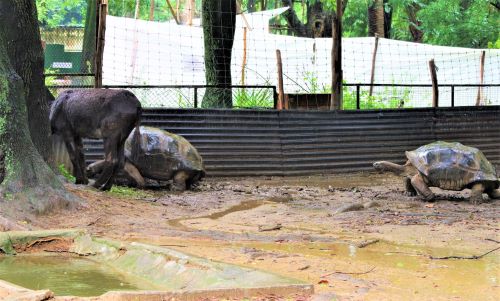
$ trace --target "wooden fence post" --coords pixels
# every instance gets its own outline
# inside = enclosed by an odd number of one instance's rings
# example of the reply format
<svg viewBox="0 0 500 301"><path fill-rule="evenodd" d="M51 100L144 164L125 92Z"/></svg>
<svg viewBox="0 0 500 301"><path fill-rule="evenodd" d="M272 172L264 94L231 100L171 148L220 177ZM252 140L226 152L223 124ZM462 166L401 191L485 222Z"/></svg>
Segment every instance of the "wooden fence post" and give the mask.
<svg viewBox="0 0 500 301"><path fill-rule="evenodd" d="M149 20L152 21L154 20L154 12L155 4L155 0L150 0L150 7L149 16Z"/></svg>
<svg viewBox="0 0 500 301"><path fill-rule="evenodd" d="M481 53L480 62L480 84L481 86L484 82L484 72L485 56L485 52L484 49ZM476 106L480 106L481 105L482 95L482 88L480 85L478 88L478 92L476 100Z"/></svg>
<svg viewBox="0 0 500 301"><path fill-rule="evenodd" d="M245 70L246 66L247 48L247 27L244 27L243 30L243 56L242 60L241 77L241 84L244 85L245 85Z"/></svg>
<svg viewBox="0 0 500 301"><path fill-rule="evenodd" d="M372 96L373 92L373 88L375 73L376 58L377 54L379 38L378 34L375 34L375 42L374 49L373 53L372 58L371 75L370 82L369 96Z"/></svg>
<svg viewBox="0 0 500 301"><path fill-rule="evenodd" d="M105 40L106 21L107 9L107 0L102 0L97 4L99 4L98 9L98 20L97 35L97 39L95 57L95 72L94 87L98 88L102 87L102 76L103 56Z"/></svg>
<svg viewBox="0 0 500 301"><path fill-rule="evenodd" d="M432 86L432 106L435 107L439 107L439 100L438 83L435 63L433 58L429 62L429 67L431 76Z"/></svg>
<svg viewBox="0 0 500 301"><path fill-rule="evenodd" d="M332 60L332 88L330 104L330 110L341 109L342 105L342 82L343 78L342 69L342 60L341 56L342 52L341 46L342 34L342 0L336 0L336 16L333 21L332 28L332 54L331 52Z"/></svg>
<svg viewBox="0 0 500 301"><path fill-rule="evenodd" d="M277 49L276 52L277 61L278 83L278 100L277 107L278 111L283 109L284 97L283 76L282 69L282 64L281 53L279 49Z"/></svg>

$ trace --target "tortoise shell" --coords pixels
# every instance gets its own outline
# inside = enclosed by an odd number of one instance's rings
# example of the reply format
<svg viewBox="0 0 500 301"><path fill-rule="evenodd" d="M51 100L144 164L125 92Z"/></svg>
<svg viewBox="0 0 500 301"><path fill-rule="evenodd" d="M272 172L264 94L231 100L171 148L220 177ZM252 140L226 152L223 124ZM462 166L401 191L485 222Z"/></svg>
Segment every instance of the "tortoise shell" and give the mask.
<svg viewBox="0 0 500 301"><path fill-rule="evenodd" d="M496 182L497 188L499 182L497 177L495 168L486 158L482 152L475 148L463 145L457 142L450 142L439 141L425 145L413 151L407 151L406 156L411 163L426 179L430 186L434 186L449 190L460 190L471 187L473 183L483 181L491 181Z"/></svg>
<svg viewBox="0 0 500 301"><path fill-rule="evenodd" d="M140 147L139 154L132 154L132 142L135 129L131 132L126 140L124 148L126 158L139 169L142 175L148 178L167 181L173 178L176 172L183 171L193 175L198 172L204 172L204 166L202 158L195 147L183 137L157 128L142 126L140 128Z"/></svg>

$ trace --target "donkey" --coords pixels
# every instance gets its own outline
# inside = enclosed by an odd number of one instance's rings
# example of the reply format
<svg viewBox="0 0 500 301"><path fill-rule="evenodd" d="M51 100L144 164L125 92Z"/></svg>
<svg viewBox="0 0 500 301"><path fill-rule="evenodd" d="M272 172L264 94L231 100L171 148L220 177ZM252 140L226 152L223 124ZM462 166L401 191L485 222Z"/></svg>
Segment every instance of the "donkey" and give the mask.
<svg viewBox="0 0 500 301"><path fill-rule="evenodd" d="M93 185L96 189L109 190L113 183L113 178L117 171L123 168L125 160L124 153L124 143L133 128L136 127L136 134L139 130L142 109L139 101L134 94L126 90L104 89L86 89L84 90L67 90L61 93L52 103L49 117L50 121L52 134L59 134L64 141L73 166L73 174L76 179L76 184L88 184L85 167L82 138L103 139L104 144L105 162L103 171ZM139 134L133 142L140 143Z"/></svg>

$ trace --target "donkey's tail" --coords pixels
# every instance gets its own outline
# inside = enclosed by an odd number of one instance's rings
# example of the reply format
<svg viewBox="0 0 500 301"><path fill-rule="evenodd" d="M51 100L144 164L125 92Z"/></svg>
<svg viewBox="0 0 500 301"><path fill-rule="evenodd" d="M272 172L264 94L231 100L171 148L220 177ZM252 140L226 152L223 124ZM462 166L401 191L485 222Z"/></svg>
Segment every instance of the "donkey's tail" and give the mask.
<svg viewBox="0 0 500 301"><path fill-rule="evenodd" d="M141 151L141 140L140 127L142 112L142 107L138 105L137 110L137 117L136 121L134 134L132 140L132 149L131 151L133 160L136 162L138 158Z"/></svg>

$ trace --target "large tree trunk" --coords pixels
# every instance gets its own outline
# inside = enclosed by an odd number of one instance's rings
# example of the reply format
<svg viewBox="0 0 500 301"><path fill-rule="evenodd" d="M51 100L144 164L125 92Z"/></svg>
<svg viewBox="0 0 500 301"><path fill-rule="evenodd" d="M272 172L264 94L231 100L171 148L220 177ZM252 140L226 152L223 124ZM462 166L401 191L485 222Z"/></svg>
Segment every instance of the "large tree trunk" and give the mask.
<svg viewBox="0 0 500 301"><path fill-rule="evenodd" d="M293 8L293 0L281 0L281 5L291 7L281 15L286 19L291 32L296 36L313 38L326 37L332 37L332 27L333 21L336 16L334 11L329 11L324 8L322 2L318 1L307 1L306 5L307 7L307 19L306 24L301 22ZM347 6L348 0L342 0L342 11L344 12Z"/></svg>
<svg viewBox="0 0 500 301"><path fill-rule="evenodd" d="M384 0L372 0L368 8L368 35L373 36L377 35L380 37L385 37L384 18Z"/></svg>
<svg viewBox="0 0 500 301"><path fill-rule="evenodd" d="M417 14L418 12L421 8L420 4L419 4L415 2L409 4L405 7L406 13L408 17L410 25L409 26L409 30L412 37L412 41L415 42L419 43L423 42L424 31L423 33L423 31L419 29L421 23L417 18Z"/></svg>
<svg viewBox="0 0 500 301"><path fill-rule="evenodd" d="M204 37L205 57L205 70L206 84L221 86L222 88L207 88L202 103L202 107L207 108L232 108L232 95L231 88L224 88L231 86L231 56L234 39L236 16L236 0L203 0L202 5L202 21Z"/></svg>
<svg viewBox="0 0 500 301"><path fill-rule="evenodd" d="M96 0L87 0L87 8L85 24L83 45L82 54L82 59L81 68L80 72L85 73L93 73L95 64L94 57L96 49L96 31L97 11Z"/></svg>
<svg viewBox="0 0 500 301"><path fill-rule="evenodd" d="M74 197L68 194L57 177L44 161L31 139L28 124L28 118L32 118L29 124L38 125L38 130L31 133L45 133L44 125L48 125L48 115L39 111L47 109L43 97L44 93L41 69L38 63L42 52L41 46L27 45L24 50L17 45L23 41L27 43L40 44L34 0L2 0L0 4L0 211L2 215L13 216L30 213L44 213L55 209L68 207L75 202L68 201ZM32 111L38 107L37 116L30 116L30 105ZM15 62L20 71L24 73L21 77L16 73ZM21 58L27 61L23 64L18 63ZM17 49L17 53L13 53L13 48ZM48 141L48 136L42 137ZM23 75L27 82L23 81Z"/></svg>
<svg viewBox="0 0 500 301"><path fill-rule="evenodd" d="M4 33L6 49L9 60L14 70L21 78L24 84L25 95L31 139L39 153L41 154L46 162L53 163L52 152L52 146L49 135L50 131L48 116L49 107L47 97L47 90L45 86L43 75L44 71L44 60L40 34L38 25L35 1L27 0L2 0L0 3L0 28L5 29Z"/></svg>
<svg viewBox="0 0 500 301"><path fill-rule="evenodd" d="M392 17L393 9L391 5L390 4L389 0L383 0L384 6L384 37L387 38L391 38L392 24Z"/></svg>

